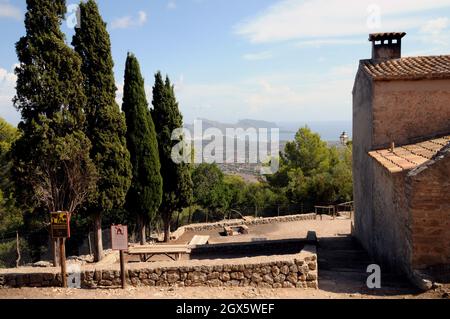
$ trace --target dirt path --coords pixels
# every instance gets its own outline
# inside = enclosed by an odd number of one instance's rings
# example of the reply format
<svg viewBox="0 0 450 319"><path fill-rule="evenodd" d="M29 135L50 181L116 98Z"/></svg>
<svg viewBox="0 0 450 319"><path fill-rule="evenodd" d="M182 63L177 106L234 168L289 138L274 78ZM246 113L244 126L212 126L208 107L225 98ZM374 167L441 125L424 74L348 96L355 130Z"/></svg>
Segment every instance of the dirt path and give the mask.
<svg viewBox="0 0 450 319"><path fill-rule="evenodd" d="M316 290L288 289L261 289L248 287L220 288L199 287L181 288L172 288L142 287L138 288L130 287L124 290L120 289L101 289L91 290L52 288L33 288L11 289L0 289L0 299L276 299L280 298L285 299L361 299L388 298L388 299L397 298L406 299L417 298L421 299L436 298L449 298L450 288L448 284L446 287L420 294L393 294L384 296L380 296L375 292L367 292L339 293L320 289Z"/></svg>

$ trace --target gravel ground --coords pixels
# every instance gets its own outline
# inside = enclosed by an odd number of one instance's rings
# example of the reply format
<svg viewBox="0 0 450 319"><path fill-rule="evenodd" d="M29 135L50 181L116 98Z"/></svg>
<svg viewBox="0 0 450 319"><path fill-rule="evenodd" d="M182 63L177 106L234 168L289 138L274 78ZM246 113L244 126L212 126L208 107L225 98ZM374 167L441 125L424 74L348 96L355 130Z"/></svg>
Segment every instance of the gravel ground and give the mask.
<svg viewBox="0 0 450 319"><path fill-rule="evenodd" d="M85 290L78 289L44 288L0 289L0 299L279 299L373 299L377 298L396 299L440 299L442 298L449 299L450 284L443 287L421 294L406 294L383 296L378 296L374 294L362 293L336 293L323 290L281 289L263 289L247 287L239 287L229 288L221 287L217 288L201 287L177 288L141 287L138 288L130 287L124 290L120 289L107 289Z"/></svg>

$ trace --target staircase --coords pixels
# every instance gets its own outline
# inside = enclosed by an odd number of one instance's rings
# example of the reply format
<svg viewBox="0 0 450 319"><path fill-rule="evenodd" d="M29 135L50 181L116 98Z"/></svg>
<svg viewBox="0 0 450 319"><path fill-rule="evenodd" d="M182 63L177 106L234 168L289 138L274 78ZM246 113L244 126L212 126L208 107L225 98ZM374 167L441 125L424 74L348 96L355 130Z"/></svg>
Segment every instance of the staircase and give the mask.
<svg viewBox="0 0 450 319"><path fill-rule="evenodd" d="M385 271L381 268L381 289L368 289L366 282L368 277L371 273L366 272L368 265L374 264L365 250L350 236L340 237L320 238L318 244L319 289L340 293L357 293L375 295L398 295L415 293L416 290L403 276Z"/></svg>

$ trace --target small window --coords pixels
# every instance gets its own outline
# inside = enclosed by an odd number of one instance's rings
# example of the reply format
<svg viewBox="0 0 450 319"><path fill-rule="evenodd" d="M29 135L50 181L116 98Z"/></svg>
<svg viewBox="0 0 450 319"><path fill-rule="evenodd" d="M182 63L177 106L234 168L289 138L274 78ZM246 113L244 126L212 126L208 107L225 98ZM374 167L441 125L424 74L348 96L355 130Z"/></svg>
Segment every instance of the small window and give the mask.
<svg viewBox="0 0 450 319"><path fill-rule="evenodd" d="M378 40L379 41L375 41L375 45L381 45L382 43L382 42Z"/></svg>
<svg viewBox="0 0 450 319"><path fill-rule="evenodd" d="M384 44L388 44L389 42L389 40L384 40Z"/></svg>
<svg viewBox="0 0 450 319"><path fill-rule="evenodd" d="M392 44L397 44L398 42L398 40L397 39L393 39L392 42Z"/></svg>

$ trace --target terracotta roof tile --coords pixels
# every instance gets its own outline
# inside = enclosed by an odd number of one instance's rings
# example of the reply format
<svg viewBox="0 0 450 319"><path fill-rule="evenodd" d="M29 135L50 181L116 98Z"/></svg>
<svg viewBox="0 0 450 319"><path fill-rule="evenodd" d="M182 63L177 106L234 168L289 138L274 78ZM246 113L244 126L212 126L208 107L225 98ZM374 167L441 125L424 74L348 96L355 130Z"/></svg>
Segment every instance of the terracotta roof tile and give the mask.
<svg viewBox="0 0 450 319"><path fill-rule="evenodd" d="M388 39L399 39L403 38L406 34L405 32L386 32L382 33L373 33L369 35L369 41L374 41Z"/></svg>
<svg viewBox="0 0 450 319"><path fill-rule="evenodd" d="M379 163L393 173L410 170L419 166L431 160L437 153L448 145L450 145L450 135L444 137L432 139L422 142L394 148L393 152L389 149L385 149L369 152L369 155Z"/></svg>
<svg viewBox="0 0 450 319"><path fill-rule="evenodd" d="M361 65L364 71L368 74L375 80L390 80L413 79L419 79L450 78L450 55L444 55L440 56L408 57L384 61L364 60L361 61Z"/></svg>

